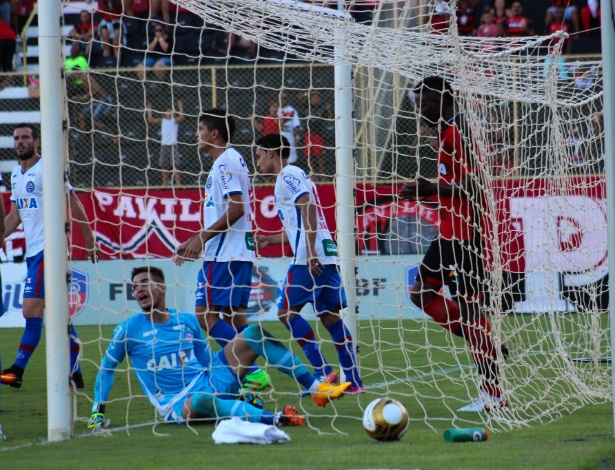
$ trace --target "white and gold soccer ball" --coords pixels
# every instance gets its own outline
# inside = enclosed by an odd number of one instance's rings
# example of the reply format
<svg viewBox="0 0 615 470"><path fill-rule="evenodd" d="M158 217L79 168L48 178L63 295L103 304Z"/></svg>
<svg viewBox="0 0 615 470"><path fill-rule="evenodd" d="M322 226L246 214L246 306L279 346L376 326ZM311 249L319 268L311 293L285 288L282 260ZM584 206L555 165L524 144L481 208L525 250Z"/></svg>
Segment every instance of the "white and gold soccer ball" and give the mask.
<svg viewBox="0 0 615 470"><path fill-rule="evenodd" d="M407 411L403 404L396 400L391 398L380 398L371 402L365 410L363 417L363 426L369 436L375 440L384 441L395 441L401 439L408 429L409 423L409 419Z"/></svg>

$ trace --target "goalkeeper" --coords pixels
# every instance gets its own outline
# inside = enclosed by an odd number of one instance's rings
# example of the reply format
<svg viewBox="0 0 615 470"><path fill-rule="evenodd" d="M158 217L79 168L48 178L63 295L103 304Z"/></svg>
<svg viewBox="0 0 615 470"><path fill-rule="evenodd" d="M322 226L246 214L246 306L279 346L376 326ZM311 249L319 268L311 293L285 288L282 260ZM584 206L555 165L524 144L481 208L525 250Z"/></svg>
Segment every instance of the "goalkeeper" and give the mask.
<svg viewBox="0 0 615 470"><path fill-rule="evenodd" d="M482 251L481 237L476 227L480 227L479 212L482 197L478 180L477 163L468 126L462 115L456 111L452 87L443 77L424 78L415 88L417 111L430 126L438 127L438 177L435 183L421 177L415 177L412 182L405 183L399 194L400 200L436 202L440 218L439 235L431 244L424 257L410 295L412 302L420 308L444 328L463 338L469 343L479 374L480 397L458 411L463 412L481 412L508 407L500 386L496 352L491 335L491 326L480 306L484 276L483 260L478 256ZM439 293L444 284L448 285L454 302ZM502 345L502 351L505 356L509 351Z"/></svg>
<svg viewBox="0 0 615 470"><path fill-rule="evenodd" d="M330 400L340 398L351 386L350 382L338 385L317 381L302 363L279 342L259 326L251 325L233 339L220 351L215 353L210 350L198 322L193 314L166 309L164 273L157 267L137 267L131 274L133 294L143 312L131 317L116 327L97 376L94 394L95 400L88 428L103 426L105 407L114 383L114 370L128 355L143 392L166 422L184 422L200 419L220 419L230 417L239 417L248 421L281 426L299 426L304 424L304 417L299 415L294 407L286 405L279 413L265 411L247 402L235 400L243 378L258 356L263 356L279 370L293 378L302 386L308 388L315 403L324 407Z"/></svg>

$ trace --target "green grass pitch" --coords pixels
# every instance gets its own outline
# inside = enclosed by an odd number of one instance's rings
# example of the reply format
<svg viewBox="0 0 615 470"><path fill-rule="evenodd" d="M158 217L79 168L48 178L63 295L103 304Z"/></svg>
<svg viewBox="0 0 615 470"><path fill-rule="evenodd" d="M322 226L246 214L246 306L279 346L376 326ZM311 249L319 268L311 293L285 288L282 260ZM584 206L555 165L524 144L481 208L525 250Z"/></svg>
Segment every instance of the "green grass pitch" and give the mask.
<svg viewBox="0 0 615 470"><path fill-rule="evenodd" d="M292 442L273 446L216 446L211 438L214 426L205 424L192 427L156 423L153 409L144 398L133 375L119 371L106 416L112 420L110 437L92 436L86 426L96 369L107 343L112 327L79 327L78 331L84 344L83 368L87 388L76 400L75 438L61 443L47 444L47 418L44 339L31 361L20 391L3 386L0 396L0 422L8 439L0 444L0 469L56 469L192 468L337 469L352 468L493 469L570 469L615 468L612 403L586 406L549 424L518 428L508 431L491 432L488 442L452 444L443 442L443 433L446 428L479 425L479 420L471 415L464 420L453 411L469 401L463 374L475 373L462 342L445 334L434 325L426 329L421 321L388 322L365 322L360 325L361 365L367 388L366 395L345 397L324 408L315 407L310 398L298 398L296 386L285 376L271 369L275 392L263 395L267 409L279 408L288 403L309 414L308 427L287 429ZM411 418L409 431L399 443L379 443L368 438L361 425L362 410L372 399L389 395L406 404ZM5 368L11 363L22 331L18 329L0 329L0 354ZM278 323L268 323L264 326L281 339L288 340L288 332ZM333 362L335 354L330 345L325 345L326 356ZM288 343L303 361L303 356L294 343ZM386 364L386 371L382 371L378 364ZM320 337L327 338L326 332L320 331Z"/></svg>

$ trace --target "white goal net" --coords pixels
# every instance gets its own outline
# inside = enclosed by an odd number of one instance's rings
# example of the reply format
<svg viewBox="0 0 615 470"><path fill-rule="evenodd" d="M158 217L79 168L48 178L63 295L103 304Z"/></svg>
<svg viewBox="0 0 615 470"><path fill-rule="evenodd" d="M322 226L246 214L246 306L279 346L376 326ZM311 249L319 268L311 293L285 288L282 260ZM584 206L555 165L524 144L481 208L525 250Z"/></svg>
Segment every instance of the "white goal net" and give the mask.
<svg viewBox="0 0 615 470"><path fill-rule="evenodd" d="M482 423L495 430L548 422L584 405L611 400L611 383L608 310L601 61L589 58L561 57L566 34L488 39L462 35L454 2L350 1L343 15L312 4L269 0L180 0L171 4L166 19L151 16L160 12L121 10L121 41L106 51L92 49L88 71L67 74L69 179L80 195L107 260L88 266L76 235L71 245L75 320L83 344L82 361L88 388L79 393L75 414L80 427L90 414L93 381L112 335L112 326L140 311L130 292L130 270L139 265L163 266L168 283L167 305L192 312L199 262L177 267L170 260L176 247L201 228L211 156L198 150L195 134L199 115L210 108L224 108L238 125L231 143L249 165L254 186L254 224L259 233L280 233L271 180L255 171L254 142L274 126L293 139L292 158L318 185L321 208L332 232L336 230L336 140L335 65L351 65L353 72L353 151L356 179L355 212L357 280L345 288L357 295L358 331L354 338L366 394L347 397L322 411L298 396L299 387L272 369L273 388L263 394L266 408L279 410L286 402L295 403L319 431L340 430L334 417L359 419L366 404L375 397L392 396L406 405L413 425ZM485 241L477 254L484 268L481 303L493 331L484 337L494 342L494 360L509 407L489 413L458 412L480 394L479 377L470 344L432 320L409 300L419 264L442 224L437 205L398 200L401 185L418 177L437 180L439 135L420 118L412 89L426 76L445 76L453 87L456 112L464 115L477 163L473 184L480 188L481 201L472 201L484 224L480 228ZM289 246L259 251L253 270L248 322L261 322L306 362L305 354L276 318L277 306L292 253ZM132 427L156 419L127 363L120 368L107 411L114 425ZM314 323L315 337L330 363L338 361L329 331ZM160 149L168 145L167 120L177 121L177 142L170 154ZM159 31L170 46L166 51L155 49ZM311 322L316 319L308 305L302 315ZM446 287L437 295L450 296Z"/></svg>

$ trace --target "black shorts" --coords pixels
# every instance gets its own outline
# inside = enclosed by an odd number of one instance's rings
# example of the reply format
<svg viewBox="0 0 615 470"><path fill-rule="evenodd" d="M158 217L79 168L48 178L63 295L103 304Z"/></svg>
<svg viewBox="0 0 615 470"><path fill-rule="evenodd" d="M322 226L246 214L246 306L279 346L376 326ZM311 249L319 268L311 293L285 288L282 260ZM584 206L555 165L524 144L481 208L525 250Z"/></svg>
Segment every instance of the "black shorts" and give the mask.
<svg viewBox="0 0 615 470"><path fill-rule="evenodd" d="M485 281L483 260L478 256L483 253L479 242L473 241L445 240L435 239L430 245L424 257L419 270L419 278L423 284L431 284L440 287L447 285L452 296L460 296L468 300L481 299Z"/></svg>

